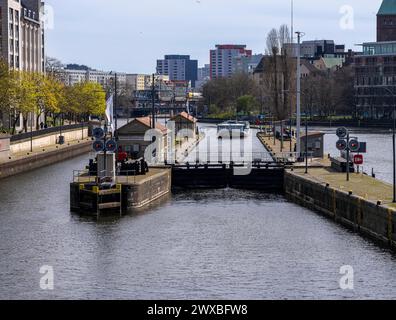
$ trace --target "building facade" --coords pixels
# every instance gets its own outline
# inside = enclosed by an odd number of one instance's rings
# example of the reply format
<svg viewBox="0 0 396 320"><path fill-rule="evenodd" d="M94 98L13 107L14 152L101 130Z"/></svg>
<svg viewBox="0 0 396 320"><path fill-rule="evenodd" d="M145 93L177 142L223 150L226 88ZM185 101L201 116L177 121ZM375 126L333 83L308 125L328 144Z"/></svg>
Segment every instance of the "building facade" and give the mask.
<svg viewBox="0 0 396 320"><path fill-rule="evenodd" d="M384 0L381 6L377 15L377 41L380 42L392 41L396 41L396 0Z"/></svg>
<svg viewBox="0 0 396 320"><path fill-rule="evenodd" d="M164 59L160 60L157 60L157 74L162 75L169 76L170 81L187 81L191 82L191 86L195 88L195 84L198 79L198 60L191 60L189 55L165 55Z"/></svg>
<svg viewBox="0 0 396 320"><path fill-rule="evenodd" d="M363 54L355 57L354 61L355 77L355 87L357 110L358 115L362 118L377 119L391 118L393 113L393 106L396 101L392 95L396 95L396 41L392 42L383 42L367 43L363 44Z"/></svg>
<svg viewBox="0 0 396 320"><path fill-rule="evenodd" d="M242 55L234 57L232 65L233 69L233 74L240 73L249 74L253 74L256 68L260 62L264 55L260 54L256 54L258 55L245 56L247 55Z"/></svg>
<svg viewBox="0 0 396 320"><path fill-rule="evenodd" d="M3 59L8 62L12 69L33 72L44 72L45 66L44 34L44 30L41 13L44 3L40 0L0 0L0 22L1 28L0 53Z"/></svg>
<svg viewBox="0 0 396 320"><path fill-rule="evenodd" d="M8 63L11 69L32 72L44 73L45 69L44 26L42 20L42 15L44 3L40 0L0 0L0 55L2 59ZM15 122L13 112L9 113L0 113L0 128L11 129L11 122ZM21 114L16 124L16 132L22 131L22 117ZM34 119L31 123L29 116L28 127L35 126L36 117L31 117Z"/></svg>
<svg viewBox="0 0 396 320"><path fill-rule="evenodd" d="M245 45L216 45L216 49L210 51L210 78L213 79L227 77L231 77L234 73L234 69L235 58L242 56L251 57L252 55L252 50L247 50Z"/></svg>
<svg viewBox="0 0 396 320"><path fill-rule="evenodd" d="M355 81L356 111L359 117L367 119L390 119L393 115L393 108L396 102L396 0L384 0L379 10L377 17L377 42L369 42L363 44L363 53L354 57Z"/></svg>
<svg viewBox="0 0 396 320"><path fill-rule="evenodd" d="M110 72L94 70L80 70L64 69L61 77L66 85L71 86L79 83L86 82L92 82L100 84L104 87L111 86L115 76L115 72ZM125 85L127 82L127 73L117 73L117 82L121 85Z"/></svg>

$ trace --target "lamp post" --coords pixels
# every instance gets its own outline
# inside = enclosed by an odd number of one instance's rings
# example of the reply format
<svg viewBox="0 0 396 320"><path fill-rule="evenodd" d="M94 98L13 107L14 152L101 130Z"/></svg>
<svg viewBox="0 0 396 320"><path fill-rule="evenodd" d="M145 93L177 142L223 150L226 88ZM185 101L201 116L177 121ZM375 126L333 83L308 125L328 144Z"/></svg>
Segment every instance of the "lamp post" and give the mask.
<svg viewBox="0 0 396 320"><path fill-rule="evenodd" d="M395 95L390 89L386 88L384 88L385 91L389 93L392 97L393 103L393 110L392 114L393 122L393 128L392 132L393 132L392 136L393 146L393 203L396 203L396 119L395 115L396 111L396 102Z"/></svg>
<svg viewBox="0 0 396 320"><path fill-rule="evenodd" d="M297 142L296 149L298 158L301 158L301 143L300 139L301 135L300 129L301 131L301 64L301 39L305 34L305 33L298 31L296 32L298 40L297 53L297 97L297 115L296 128Z"/></svg>

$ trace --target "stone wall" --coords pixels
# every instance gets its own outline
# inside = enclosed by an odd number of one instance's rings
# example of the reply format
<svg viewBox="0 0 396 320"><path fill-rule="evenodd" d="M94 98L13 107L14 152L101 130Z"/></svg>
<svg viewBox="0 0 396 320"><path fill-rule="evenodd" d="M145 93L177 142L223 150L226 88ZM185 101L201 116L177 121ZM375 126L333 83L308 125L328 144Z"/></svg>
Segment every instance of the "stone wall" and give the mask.
<svg viewBox="0 0 396 320"><path fill-rule="evenodd" d="M82 154L87 153L92 149L92 141L85 141L78 144L51 151L33 155L22 159L7 162L3 164L0 164L0 179L4 178L25 172L39 168L59 162L69 159Z"/></svg>
<svg viewBox="0 0 396 320"><path fill-rule="evenodd" d="M159 173L144 180L144 181L137 184L129 185L123 185L123 209L128 209L141 208L147 205L165 195L171 192L171 179L172 173L171 168L164 168L164 170Z"/></svg>
<svg viewBox="0 0 396 320"><path fill-rule="evenodd" d="M396 249L396 231L395 227L396 219L396 212L393 210L362 198L330 187L305 177L302 177L292 172L285 172L284 185L286 197L290 200L325 215L339 223L344 225L358 232L395 249Z"/></svg>

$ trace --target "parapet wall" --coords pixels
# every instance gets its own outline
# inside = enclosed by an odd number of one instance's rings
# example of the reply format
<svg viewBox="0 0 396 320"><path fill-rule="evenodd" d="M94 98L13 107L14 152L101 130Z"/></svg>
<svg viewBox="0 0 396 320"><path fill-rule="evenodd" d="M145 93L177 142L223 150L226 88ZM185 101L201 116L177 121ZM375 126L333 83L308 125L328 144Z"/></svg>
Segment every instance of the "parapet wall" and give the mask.
<svg viewBox="0 0 396 320"><path fill-rule="evenodd" d="M4 178L39 168L69 159L82 154L87 153L92 149L92 141L85 141L78 144L58 149L51 151L33 155L20 159L0 164L0 179Z"/></svg>
<svg viewBox="0 0 396 320"><path fill-rule="evenodd" d="M34 137L32 141L33 149L40 148L44 148L56 144L58 139L60 135L60 132ZM62 137L63 135L66 143L72 141L83 140L88 137L88 128L84 126L84 129L78 129L66 130L62 132ZM25 152L30 152L31 148L31 143L30 139L24 139L26 140L11 143L10 150L11 155L20 153Z"/></svg>
<svg viewBox="0 0 396 320"><path fill-rule="evenodd" d="M321 213L354 230L386 245L396 250L396 235L395 231L396 215L395 211L386 207L377 204L360 197L346 193L341 191L312 180L307 177L302 177L292 172L287 171L284 177L284 185L286 197L290 200L311 209Z"/></svg>

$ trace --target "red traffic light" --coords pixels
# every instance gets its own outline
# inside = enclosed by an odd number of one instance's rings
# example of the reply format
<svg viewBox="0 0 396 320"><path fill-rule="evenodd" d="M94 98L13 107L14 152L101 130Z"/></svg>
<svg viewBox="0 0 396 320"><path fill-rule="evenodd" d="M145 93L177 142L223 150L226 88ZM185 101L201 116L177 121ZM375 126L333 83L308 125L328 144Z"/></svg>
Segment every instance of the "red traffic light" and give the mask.
<svg viewBox="0 0 396 320"><path fill-rule="evenodd" d="M337 140L336 146L338 150L343 151L347 149L347 142L344 140L339 140L338 142Z"/></svg>

